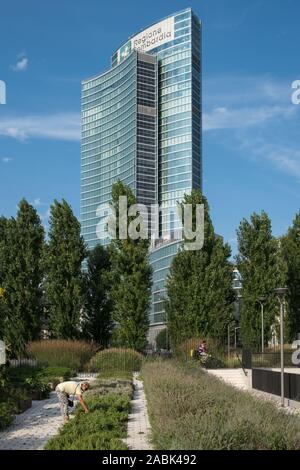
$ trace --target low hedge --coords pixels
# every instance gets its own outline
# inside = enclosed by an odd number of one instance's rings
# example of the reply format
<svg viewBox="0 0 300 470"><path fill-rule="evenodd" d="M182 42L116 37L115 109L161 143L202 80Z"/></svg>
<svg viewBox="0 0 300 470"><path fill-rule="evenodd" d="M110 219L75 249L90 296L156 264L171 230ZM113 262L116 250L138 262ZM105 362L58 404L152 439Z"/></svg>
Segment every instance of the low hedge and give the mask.
<svg viewBox="0 0 300 470"><path fill-rule="evenodd" d="M179 449L184 450L300 450L300 421L299 416L285 414L272 403L257 399L250 394L236 389L211 376L192 363L181 365L173 361L144 364L142 371L152 428L152 438L156 449L171 450Z"/></svg>
<svg viewBox="0 0 300 470"><path fill-rule="evenodd" d="M21 366L19 367L9 367L8 373L9 385L7 393L9 394L9 388L15 389L24 389L27 393L30 396L34 399L43 399L48 398L50 392L59 382L70 379L73 374L70 368L64 367L41 367Z"/></svg>
<svg viewBox="0 0 300 470"><path fill-rule="evenodd" d="M111 348L99 352L94 356L93 356L88 365L88 370L95 372L100 372L100 377L102 372L105 374L111 372L115 373L120 372L127 372L131 373L134 371L139 371L141 367L143 358L142 354L131 349L121 348Z"/></svg>
<svg viewBox="0 0 300 470"><path fill-rule="evenodd" d="M127 424L130 407L131 390L127 387L124 387L124 394L119 394L112 392L105 391L105 393L98 383L87 394L85 399L91 413L85 414L79 405L75 412L75 417L62 427L58 435L52 438L45 446L45 450L126 450L127 446L120 440L127 437Z"/></svg>

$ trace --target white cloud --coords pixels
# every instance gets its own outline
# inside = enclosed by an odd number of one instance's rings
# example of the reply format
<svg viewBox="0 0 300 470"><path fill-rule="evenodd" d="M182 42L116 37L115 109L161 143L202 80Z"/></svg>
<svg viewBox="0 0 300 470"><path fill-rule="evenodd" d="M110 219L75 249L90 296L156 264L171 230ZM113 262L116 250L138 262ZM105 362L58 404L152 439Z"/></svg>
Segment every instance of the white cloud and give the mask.
<svg viewBox="0 0 300 470"><path fill-rule="evenodd" d="M44 203L41 199L42 198L35 198L32 203L33 206L35 207L48 206L48 203Z"/></svg>
<svg viewBox="0 0 300 470"><path fill-rule="evenodd" d="M12 161L13 159L10 157L4 157L0 160L4 163L8 163Z"/></svg>
<svg viewBox="0 0 300 470"><path fill-rule="evenodd" d="M24 53L23 53L17 56L18 59L15 65L11 65L11 69L15 71L24 71L27 69L29 61L28 60L28 59Z"/></svg>
<svg viewBox="0 0 300 470"><path fill-rule="evenodd" d="M210 78L204 82L204 99L203 130L207 132L215 131L213 138L221 139L218 131L222 131L222 143L233 151L237 151L240 156L245 156L251 160L268 162L278 171L293 176L300 183L300 144L299 139L300 107L291 104L291 87L292 79L278 80L268 76L258 77L227 76Z"/></svg>
<svg viewBox="0 0 300 470"><path fill-rule="evenodd" d="M37 115L0 118L0 135L13 138L21 141L25 141L30 138L54 139L59 140L76 141L80 141L80 114L70 112L68 113L61 113L49 115Z"/></svg>
<svg viewBox="0 0 300 470"><path fill-rule="evenodd" d="M291 175L295 177L300 181L300 150L289 146L269 144L268 142L263 145L259 145L252 149L254 155L265 158L275 165L277 169Z"/></svg>
<svg viewBox="0 0 300 470"><path fill-rule="evenodd" d="M203 114L203 130L205 131L225 129L236 129L260 125L265 122L279 118L289 118L294 116L296 110L291 106L261 106L252 108L246 107L237 108L219 107L215 108L208 112Z"/></svg>

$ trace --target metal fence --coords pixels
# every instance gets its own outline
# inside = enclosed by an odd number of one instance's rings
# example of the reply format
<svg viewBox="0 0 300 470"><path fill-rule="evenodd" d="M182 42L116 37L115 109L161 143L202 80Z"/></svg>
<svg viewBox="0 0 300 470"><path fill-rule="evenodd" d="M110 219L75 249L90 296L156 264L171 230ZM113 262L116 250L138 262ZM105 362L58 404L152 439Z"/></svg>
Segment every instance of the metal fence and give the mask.
<svg viewBox="0 0 300 470"><path fill-rule="evenodd" d="M281 376L280 372L258 368L254 368L252 371L252 387L255 389L272 394L280 396L281 394ZM296 401L300 401L300 374L294 373L290 373L286 372L284 375L284 392L286 398Z"/></svg>
<svg viewBox="0 0 300 470"><path fill-rule="evenodd" d="M279 368L281 365L281 357L280 352L265 352L263 353L252 353L252 357L251 359L253 368ZM297 367L299 366L294 365L292 361L292 355L293 351L284 351L284 367Z"/></svg>
<svg viewBox="0 0 300 470"><path fill-rule="evenodd" d="M37 367L37 362L35 359L21 358L19 359L11 359L8 361L10 366L13 367L28 366L33 367Z"/></svg>

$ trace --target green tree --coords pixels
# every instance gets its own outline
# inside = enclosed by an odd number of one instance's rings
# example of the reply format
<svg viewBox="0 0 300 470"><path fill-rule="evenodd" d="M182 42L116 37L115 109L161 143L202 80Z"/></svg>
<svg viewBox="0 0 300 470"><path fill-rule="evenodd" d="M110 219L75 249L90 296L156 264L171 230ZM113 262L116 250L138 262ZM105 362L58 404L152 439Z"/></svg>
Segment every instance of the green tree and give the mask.
<svg viewBox="0 0 300 470"><path fill-rule="evenodd" d="M207 199L197 190L193 190L191 195L186 195L180 206L184 209L185 204L192 204L194 216L196 204L204 204L204 243L201 250L185 250L184 245L174 258L171 266L170 273L167 283L167 294L166 309L169 331L172 344L177 344L194 336L203 335L218 339L221 343L225 338L228 325L233 319L233 308L232 304L234 299L232 287L232 267L229 260L231 254L229 246L223 243L222 239L216 235L210 217ZM186 239L184 243L190 243Z"/></svg>
<svg viewBox="0 0 300 470"><path fill-rule="evenodd" d="M282 238L281 243L283 258L286 264L287 273L286 284L289 290L287 297L287 303L288 305L286 322L285 323L286 327L287 339L291 341L295 340L300 332L300 211L296 215L292 225L288 230L287 234Z"/></svg>
<svg viewBox="0 0 300 470"><path fill-rule="evenodd" d="M275 288L284 285L285 281L285 276L284 267L280 253L278 240L272 236L271 221L267 214L264 211L260 214L252 213L249 223L245 218L241 222L237 232L239 253L237 257L237 267L242 277L243 289L243 298L241 312L241 334L244 345L256 348L260 346L261 342L261 312L258 300L261 296L265 297L264 306L264 336L266 341L271 338L271 327L275 322L276 315L278 314L278 302L274 293Z"/></svg>
<svg viewBox="0 0 300 470"><path fill-rule="evenodd" d="M117 238L113 240L110 246L112 265L112 284L111 297L113 301L113 318L118 327L118 337L123 343L123 345L133 348L139 351L143 350L147 342L146 336L149 328L148 312L149 306L152 271L149 262L148 255L149 241L140 238L133 241L128 235L126 239L119 239L119 196L127 196L127 208L137 202L131 189L119 180L113 185L112 192L112 204L115 210L117 223ZM128 217L128 224L132 222L133 217Z"/></svg>
<svg viewBox="0 0 300 470"><path fill-rule="evenodd" d="M7 316L6 305L5 292L4 287L4 273L5 275L4 266L5 266L4 251L6 247L6 241L7 219L4 217L0 217L0 339L4 339L4 323Z"/></svg>
<svg viewBox="0 0 300 470"><path fill-rule="evenodd" d="M55 337L67 339L79 336L80 317L84 302L84 282L82 270L82 263L86 255L86 251L84 241L80 234L80 224L68 203L64 199L61 203L55 200L50 209L49 228L48 242L44 254L44 263L46 275L45 280L45 287L47 302L49 305L49 318L51 331Z"/></svg>
<svg viewBox="0 0 300 470"><path fill-rule="evenodd" d="M24 352L25 344L30 340L38 338L40 331L42 311L42 289L43 273L41 260L44 244L44 230L37 212L24 198L19 205L16 219L2 219L0 226L0 283L4 291L4 305L1 306L6 315L2 324L5 340L13 353L19 355Z"/></svg>
<svg viewBox="0 0 300 470"><path fill-rule="evenodd" d="M111 335L112 325L112 302L110 298L110 283L109 274L111 267L109 253L108 249L98 244L95 248L88 253L87 264L87 270L85 282L86 286L86 300L83 318L83 332L84 336L95 341L104 346L107 346Z"/></svg>

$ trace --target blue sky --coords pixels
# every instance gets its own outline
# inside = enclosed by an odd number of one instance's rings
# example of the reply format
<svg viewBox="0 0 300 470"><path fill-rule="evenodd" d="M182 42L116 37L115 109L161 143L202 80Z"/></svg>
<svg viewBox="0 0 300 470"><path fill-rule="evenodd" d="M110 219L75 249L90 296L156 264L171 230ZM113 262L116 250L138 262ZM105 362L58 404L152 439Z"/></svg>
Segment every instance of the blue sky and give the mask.
<svg viewBox="0 0 300 470"><path fill-rule="evenodd" d="M18 201L24 196L36 206L45 224L50 204L54 198L66 198L79 217L80 179L80 81L108 67L111 54L128 36L171 13L191 6L203 22L203 110L204 114L203 145L204 192L208 198L216 231L236 249L236 229L241 219L256 211L266 210L272 218L274 234L279 235L286 231L300 205L300 107L291 103L291 83L300 78L300 0L251 0L143 1L56 0L52 1L26 0L12 0L2 3L0 10L0 79L7 83L7 105L0 105L0 214L10 216L15 214Z"/></svg>

